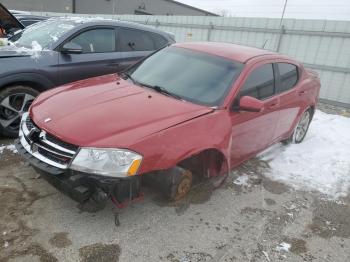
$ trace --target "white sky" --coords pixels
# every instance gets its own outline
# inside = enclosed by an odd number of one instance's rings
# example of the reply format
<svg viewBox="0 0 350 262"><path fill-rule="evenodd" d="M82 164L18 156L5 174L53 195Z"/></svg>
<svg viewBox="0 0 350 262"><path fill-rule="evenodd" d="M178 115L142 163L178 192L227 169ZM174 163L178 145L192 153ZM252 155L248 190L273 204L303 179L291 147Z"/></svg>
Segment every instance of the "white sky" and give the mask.
<svg viewBox="0 0 350 262"><path fill-rule="evenodd" d="M222 10L224 10L232 16L253 17L281 17L282 12L285 0L177 0L177 1L203 9L211 12L218 13ZM350 20L350 0L288 0L285 16L287 18L325 19L338 20Z"/></svg>

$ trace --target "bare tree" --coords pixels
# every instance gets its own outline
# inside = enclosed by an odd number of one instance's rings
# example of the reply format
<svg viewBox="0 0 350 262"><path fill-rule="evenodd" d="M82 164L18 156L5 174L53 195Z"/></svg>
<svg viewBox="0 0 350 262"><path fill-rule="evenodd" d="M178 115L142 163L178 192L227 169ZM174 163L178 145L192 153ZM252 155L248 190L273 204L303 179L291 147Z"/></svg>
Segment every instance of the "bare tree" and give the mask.
<svg viewBox="0 0 350 262"><path fill-rule="evenodd" d="M231 17L232 15L231 11L227 9L216 9L214 12L219 15L223 17Z"/></svg>

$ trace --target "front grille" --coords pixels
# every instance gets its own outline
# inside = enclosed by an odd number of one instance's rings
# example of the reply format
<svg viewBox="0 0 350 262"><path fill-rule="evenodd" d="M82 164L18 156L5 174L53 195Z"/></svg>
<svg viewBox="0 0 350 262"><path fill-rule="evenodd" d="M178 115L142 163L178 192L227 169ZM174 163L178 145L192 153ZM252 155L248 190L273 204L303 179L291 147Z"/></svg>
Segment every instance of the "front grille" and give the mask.
<svg viewBox="0 0 350 262"><path fill-rule="evenodd" d="M46 150L43 148L39 147L38 150L39 153L50 160L58 163L64 165L68 164L70 162L71 158L60 156L56 154Z"/></svg>
<svg viewBox="0 0 350 262"><path fill-rule="evenodd" d="M36 126L32 120L31 121L30 117L27 117L26 122L27 129L29 130L29 131L35 127L36 127Z"/></svg>
<svg viewBox="0 0 350 262"><path fill-rule="evenodd" d="M79 147L75 145L67 143L49 134L46 134L46 136L47 140L64 148L66 148L72 151L77 151Z"/></svg>
<svg viewBox="0 0 350 262"><path fill-rule="evenodd" d="M24 140L27 144L28 150L32 155L49 164L62 168L67 168L70 163L72 159L75 155L79 148L78 146L65 142L56 137L41 130L32 121L28 115L25 121L26 129L23 133Z"/></svg>

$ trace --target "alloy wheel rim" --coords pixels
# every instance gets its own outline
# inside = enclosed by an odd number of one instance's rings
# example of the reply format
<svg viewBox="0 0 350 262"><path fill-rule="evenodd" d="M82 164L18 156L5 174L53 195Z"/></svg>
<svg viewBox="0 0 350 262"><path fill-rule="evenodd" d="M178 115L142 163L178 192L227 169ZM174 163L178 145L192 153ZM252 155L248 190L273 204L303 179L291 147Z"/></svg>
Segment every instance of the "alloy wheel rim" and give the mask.
<svg viewBox="0 0 350 262"><path fill-rule="evenodd" d="M309 111L306 111L303 115L298 124L295 131L295 140L296 142L300 142L303 138L305 135L307 131L310 119L310 115Z"/></svg>
<svg viewBox="0 0 350 262"><path fill-rule="evenodd" d="M28 111L29 107L35 98L34 96L26 93L18 93L16 94L10 95L6 97L0 101L0 123L3 128L8 129L14 131L18 130L20 123L21 118L23 114Z"/></svg>

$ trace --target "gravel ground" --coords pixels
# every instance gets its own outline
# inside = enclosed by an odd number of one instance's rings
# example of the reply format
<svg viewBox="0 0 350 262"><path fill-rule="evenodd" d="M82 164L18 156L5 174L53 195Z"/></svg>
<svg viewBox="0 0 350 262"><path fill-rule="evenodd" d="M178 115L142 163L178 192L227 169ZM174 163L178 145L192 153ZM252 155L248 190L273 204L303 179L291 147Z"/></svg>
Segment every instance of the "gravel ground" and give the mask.
<svg viewBox="0 0 350 262"><path fill-rule="evenodd" d="M8 148L0 156L0 261L39 261L43 262L60 261L172 261L312 261L350 261L350 196L335 200L331 200L316 192L297 191L284 184L272 181L264 176L269 169L269 164L256 158L249 161L232 172L224 185L220 188L214 191L205 183L196 186L184 200L176 203L168 203L156 192L145 188L145 201L134 203L126 209L118 210L110 202L105 209L96 213L87 213L80 210L75 202L62 194L38 176L36 172ZM319 108L325 112L350 116L350 110L321 104ZM240 181L236 179L245 174L250 174L248 181ZM11 144L10 140L0 138L0 144Z"/></svg>

